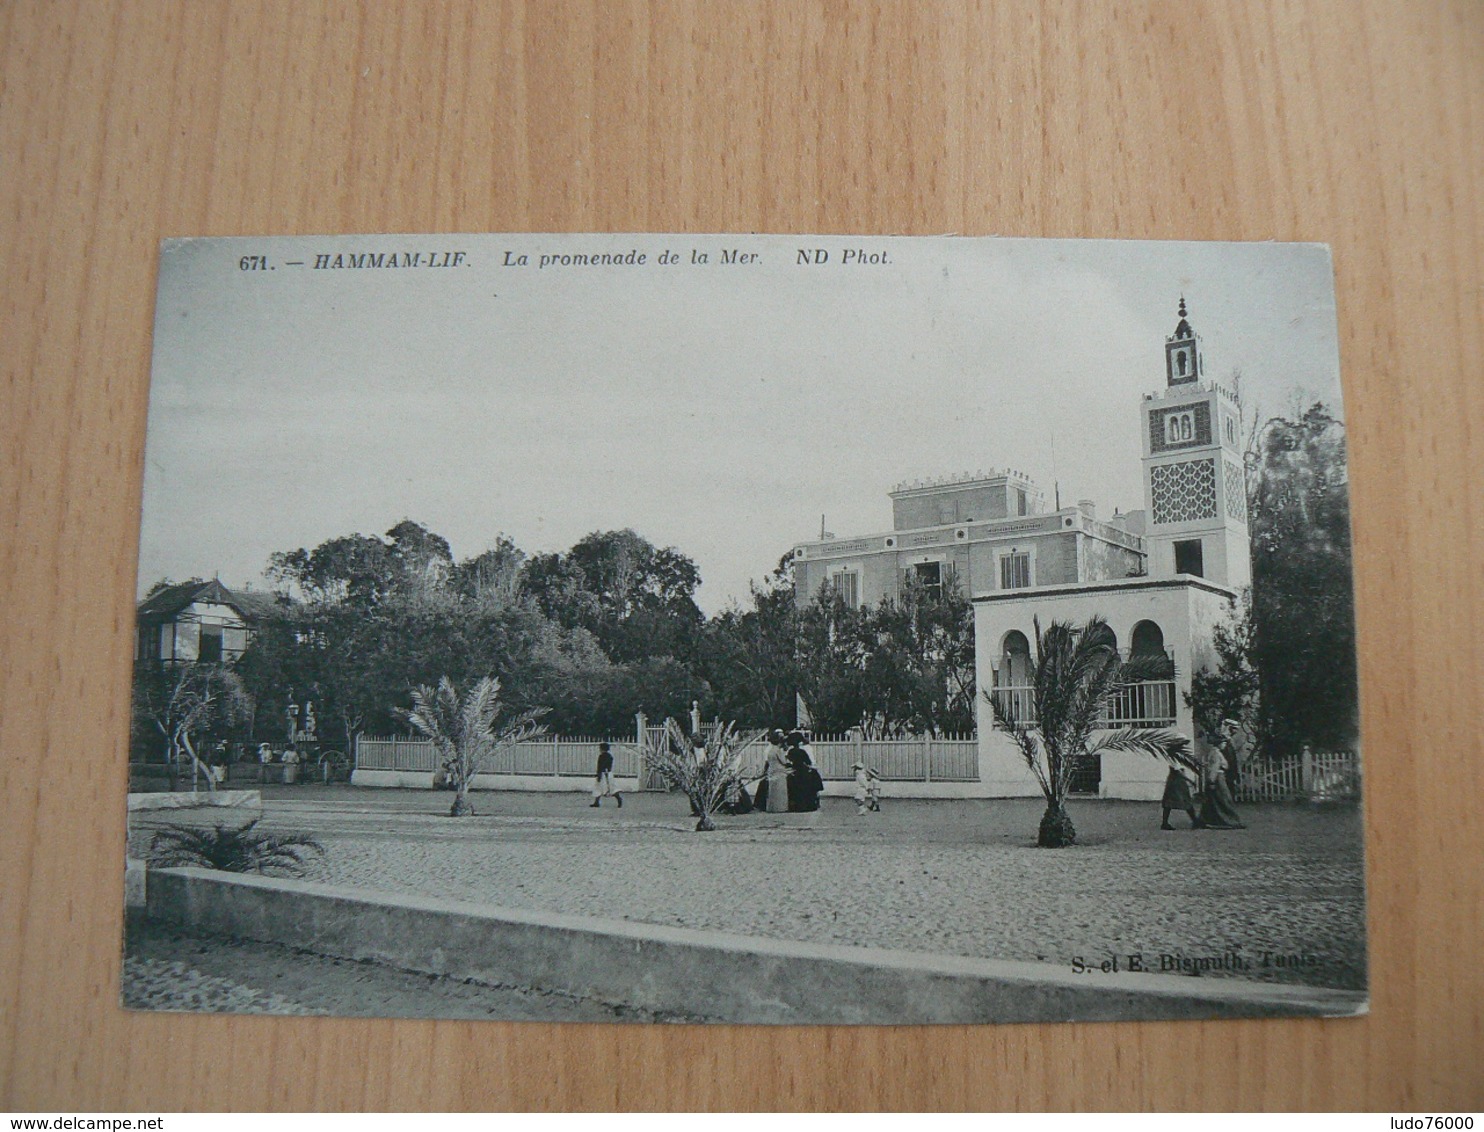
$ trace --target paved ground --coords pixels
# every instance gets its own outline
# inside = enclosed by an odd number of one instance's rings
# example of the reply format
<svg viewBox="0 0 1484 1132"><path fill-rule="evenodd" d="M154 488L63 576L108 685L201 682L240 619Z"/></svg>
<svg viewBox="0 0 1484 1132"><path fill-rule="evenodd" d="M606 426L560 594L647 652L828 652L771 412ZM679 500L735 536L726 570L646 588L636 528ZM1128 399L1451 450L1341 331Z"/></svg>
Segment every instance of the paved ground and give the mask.
<svg viewBox="0 0 1484 1132"><path fill-rule="evenodd" d="M883 814L858 817L847 799L828 799L818 815L757 815L721 820L715 833L693 833L683 801L667 795L631 795L624 808L591 809L576 795L478 794L475 818L448 819L446 794L310 786L265 789L265 826L314 832L328 850L308 879L528 908L794 939L1059 963L1139 954L1156 970L1163 955L1187 959L1239 954L1252 965L1238 977L1348 988L1365 986L1363 865L1359 811L1248 806L1246 831L1188 831L1160 832L1156 805L1085 800L1071 805L1080 845L1050 852L1032 846L1042 804L1035 801L887 801ZM147 843L149 829L172 815L135 814L135 853Z"/></svg>

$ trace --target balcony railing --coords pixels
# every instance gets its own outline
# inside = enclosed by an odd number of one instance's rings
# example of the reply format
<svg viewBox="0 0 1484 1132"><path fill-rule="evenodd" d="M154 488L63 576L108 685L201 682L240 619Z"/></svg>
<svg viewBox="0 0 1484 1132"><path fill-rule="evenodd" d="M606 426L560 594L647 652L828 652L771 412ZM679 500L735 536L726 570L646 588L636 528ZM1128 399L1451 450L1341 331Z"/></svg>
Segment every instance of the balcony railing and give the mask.
<svg viewBox="0 0 1484 1132"><path fill-rule="evenodd" d="M1176 721L1176 684L1172 679L1125 684L1120 687L1105 709L1099 723L1108 728L1141 727L1168 727ZM1018 722L1033 726L1036 722L1034 687L1027 685L998 685L991 692L1010 718Z"/></svg>

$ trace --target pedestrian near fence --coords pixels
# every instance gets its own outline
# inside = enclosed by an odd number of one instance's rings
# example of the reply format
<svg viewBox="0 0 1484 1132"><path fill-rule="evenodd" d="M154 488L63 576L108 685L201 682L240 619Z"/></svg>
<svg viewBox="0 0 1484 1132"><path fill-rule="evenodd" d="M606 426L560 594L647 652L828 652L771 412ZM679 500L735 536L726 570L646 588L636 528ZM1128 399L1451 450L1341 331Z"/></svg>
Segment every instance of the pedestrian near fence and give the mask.
<svg viewBox="0 0 1484 1132"><path fill-rule="evenodd" d="M1201 821L1206 828L1217 829L1246 829L1235 806L1226 776L1228 762L1226 753L1220 745L1210 745L1203 758L1204 798L1200 814Z"/></svg>
<svg viewBox="0 0 1484 1132"><path fill-rule="evenodd" d="M1195 777L1194 772L1182 766L1172 765L1169 770L1161 802L1162 808L1162 820L1160 829L1167 831L1175 829L1170 823L1171 813L1179 809L1189 815L1192 830L1202 828L1202 822L1196 811L1191 780Z"/></svg>
<svg viewBox="0 0 1484 1132"><path fill-rule="evenodd" d="M595 777L592 793L593 797L591 808L600 808L601 798L610 795L614 797L619 808L623 808L621 794L614 786L612 774L614 762L609 743L600 742Z"/></svg>

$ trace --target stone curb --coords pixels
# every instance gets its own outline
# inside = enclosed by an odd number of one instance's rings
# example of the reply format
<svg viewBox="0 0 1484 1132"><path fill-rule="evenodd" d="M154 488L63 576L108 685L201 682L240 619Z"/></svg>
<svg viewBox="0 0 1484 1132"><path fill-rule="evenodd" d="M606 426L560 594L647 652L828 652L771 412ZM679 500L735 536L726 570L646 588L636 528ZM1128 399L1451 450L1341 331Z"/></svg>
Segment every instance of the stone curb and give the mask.
<svg viewBox="0 0 1484 1132"><path fill-rule="evenodd" d="M316 953L498 985L534 986L660 1014L699 1015L720 1022L780 1024L900 1024L1132 1020L1357 1015L1368 1008L1364 992L1224 979L1121 972L1074 974L1065 966L778 940L699 930L527 910L181 867L149 871L148 915L184 928L299 947Z"/></svg>
<svg viewBox="0 0 1484 1132"><path fill-rule="evenodd" d="M219 790L214 792L164 793L128 793L127 812L179 809L210 808L262 808L261 790Z"/></svg>

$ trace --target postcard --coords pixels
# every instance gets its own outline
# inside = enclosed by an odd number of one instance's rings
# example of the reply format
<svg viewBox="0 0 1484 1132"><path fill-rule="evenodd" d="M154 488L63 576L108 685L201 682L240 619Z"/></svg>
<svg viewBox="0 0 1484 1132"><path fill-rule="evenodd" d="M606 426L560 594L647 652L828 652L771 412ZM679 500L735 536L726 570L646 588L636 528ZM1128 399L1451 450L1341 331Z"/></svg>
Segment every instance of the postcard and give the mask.
<svg viewBox="0 0 1484 1132"><path fill-rule="evenodd" d="M176 239L161 246L143 495L131 736L123 1000L130 1009L543 1020L899 1024L1355 1015L1367 1007L1362 791L1345 424L1331 255L1324 245L785 235L490 234Z"/></svg>

